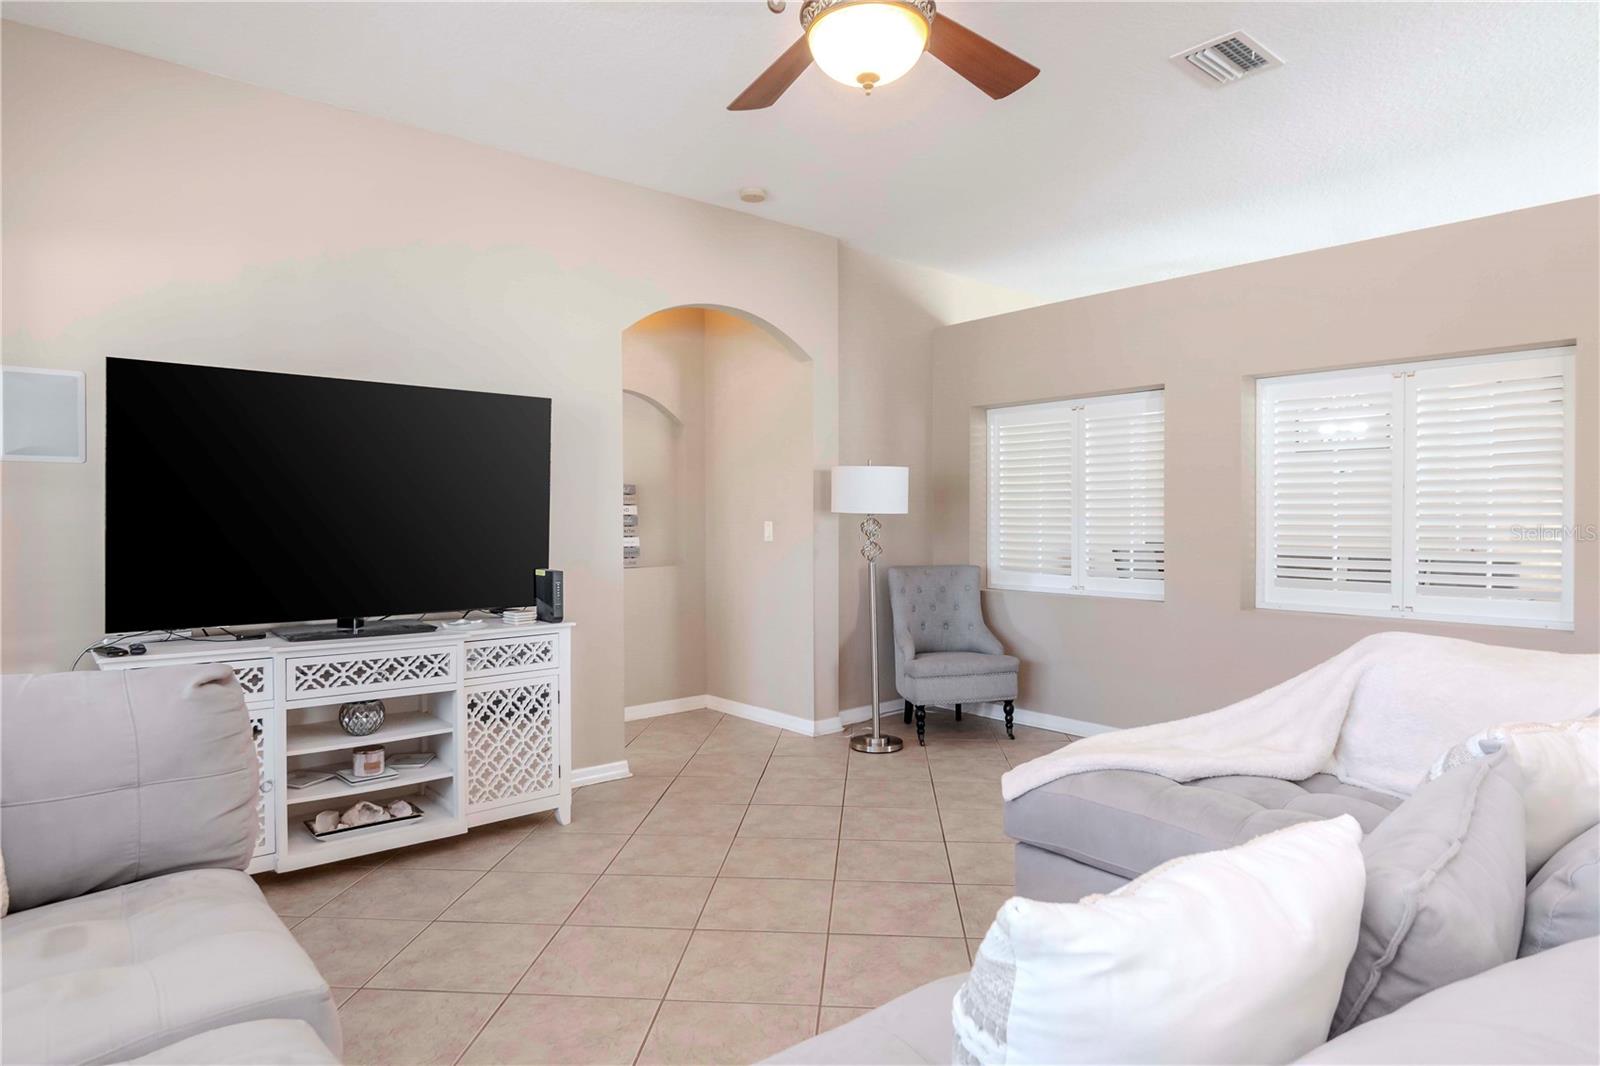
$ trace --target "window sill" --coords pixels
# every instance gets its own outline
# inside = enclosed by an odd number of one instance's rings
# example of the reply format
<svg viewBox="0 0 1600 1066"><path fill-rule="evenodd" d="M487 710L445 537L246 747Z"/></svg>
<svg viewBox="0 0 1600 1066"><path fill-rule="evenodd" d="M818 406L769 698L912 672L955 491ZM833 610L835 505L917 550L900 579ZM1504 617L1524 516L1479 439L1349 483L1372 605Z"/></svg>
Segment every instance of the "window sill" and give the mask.
<svg viewBox="0 0 1600 1066"><path fill-rule="evenodd" d="M1282 613L1299 613L1388 620L1394 622L1421 622L1465 625L1477 628L1512 628L1570 632L1575 631L1575 623L1568 621L1490 617L1478 617L1414 611L1370 610L1318 606L1305 604L1276 604L1258 601L1254 608Z"/></svg>
<svg viewBox="0 0 1600 1066"><path fill-rule="evenodd" d="M1020 585L1011 585L991 582L983 587L984 592L1019 592L1068 597L1138 600L1153 602L1164 602L1164 592L1116 591L1097 589L1062 589Z"/></svg>

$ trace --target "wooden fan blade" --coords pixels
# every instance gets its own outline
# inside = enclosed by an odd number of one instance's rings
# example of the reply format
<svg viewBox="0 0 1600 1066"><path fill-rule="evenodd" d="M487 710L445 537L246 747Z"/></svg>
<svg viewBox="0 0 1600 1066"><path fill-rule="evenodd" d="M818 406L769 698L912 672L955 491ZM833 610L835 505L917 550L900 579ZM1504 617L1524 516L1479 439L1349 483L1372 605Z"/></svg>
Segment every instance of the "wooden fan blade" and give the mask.
<svg viewBox="0 0 1600 1066"><path fill-rule="evenodd" d="M732 111L740 111L766 108L775 103L812 62L807 39L803 35L744 90L727 108Z"/></svg>
<svg viewBox="0 0 1600 1066"><path fill-rule="evenodd" d="M994 99L1002 99L1026 85L1039 74L1039 69L951 19L941 11L934 17L927 51Z"/></svg>

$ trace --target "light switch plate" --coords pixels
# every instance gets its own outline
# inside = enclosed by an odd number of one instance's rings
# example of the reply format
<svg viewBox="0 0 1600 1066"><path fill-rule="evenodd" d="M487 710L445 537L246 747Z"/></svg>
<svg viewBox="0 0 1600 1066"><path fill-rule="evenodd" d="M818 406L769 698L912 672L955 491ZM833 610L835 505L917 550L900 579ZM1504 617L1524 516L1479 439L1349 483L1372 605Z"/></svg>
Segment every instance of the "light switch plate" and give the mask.
<svg viewBox="0 0 1600 1066"><path fill-rule="evenodd" d="M772 542L774 539L774 525L772 521L768 520L763 522L763 538L765 542Z"/></svg>

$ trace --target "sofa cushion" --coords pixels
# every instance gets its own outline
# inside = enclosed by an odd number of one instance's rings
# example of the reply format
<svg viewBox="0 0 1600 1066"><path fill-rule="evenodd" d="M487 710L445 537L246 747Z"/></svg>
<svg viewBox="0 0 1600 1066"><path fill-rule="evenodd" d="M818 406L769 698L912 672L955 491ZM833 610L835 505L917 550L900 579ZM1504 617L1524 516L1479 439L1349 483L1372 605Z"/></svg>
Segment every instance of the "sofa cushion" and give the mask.
<svg viewBox="0 0 1600 1066"><path fill-rule="evenodd" d="M1524 916L1525 817L1521 797L1521 775L1516 763L1504 752L1487 759L1462 765L1423 785L1363 842L1367 873L1360 939L1348 969L1332 1031L1333 1036L1387 1014L1430 991L1516 958Z"/></svg>
<svg viewBox="0 0 1600 1066"><path fill-rule="evenodd" d="M1359 1064L1516 1064L1597 1063L1600 1053L1600 940L1589 938L1496 967L1438 989L1385 1016L1359 1026L1306 1055L1299 1062L1321 1066L1355 1066Z"/></svg>
<svg viewBox="0 0 1600 1066"><path fill-rule="evenodd" d="M1548 861L1529 884L1526 895L1524 921L1519 955L1526 956L1579 939L1600 935L1600 826L1595 826L1574 838Z"/></svg>
<svg viewBox="0 0 1600 1066"><path fill-rule="evenodd" d="M1124 878L1133 878L1177 856L1235 846L1261 834L1303 822L1350 814L1365 832L1371 832L1401 800L1346 784L1322 773L1298 782L1247 776L1216 777L1182 784L1152 773L1106 770L1066 776L1005 803L1005 831L1015 839L1054 852Z"/></svg>
<svg viewBox="0 0 1600 1066"><path fill-rule="evenodd" d="M929 652L918 654L906 664L905 671L908 676L916 678L931 678L1013 673L1019 670L1019 659L1009 655L992 655L969 652Z"/></svg>
<svg viewBox="0 0 1600 1066"><path fill-rule="evenodd" d="M262 1063L270 1063L274 1066L338 1066L338 1060L303 1020L266 1019L241 1023L207 1031L132 1060L142 1066L257 1066Z"/></svg>
<svg viewBox="0 0 1600 1066"><path fill-rule="evenodd" d="M304 1019L336 1055L340 1049L339 1025L328 985L248 876L232 870L198 870L168 875L12 914L0 922L0 963L3 967L0 1056L7 1063L112 1063L143 1055L210 1029L260 1018Z"/></svg>
<svg viewBox="0 0 1600 1066"><path fill-rule="evenodd" d="M948 1064L953 1040L952 1001L968 975L960 974L931 982L871 1011L867 1014L792 1047L764 1061L775 1064L849 1064L872 1063L881 1066L925 1066L936 1063Z"/></svg>

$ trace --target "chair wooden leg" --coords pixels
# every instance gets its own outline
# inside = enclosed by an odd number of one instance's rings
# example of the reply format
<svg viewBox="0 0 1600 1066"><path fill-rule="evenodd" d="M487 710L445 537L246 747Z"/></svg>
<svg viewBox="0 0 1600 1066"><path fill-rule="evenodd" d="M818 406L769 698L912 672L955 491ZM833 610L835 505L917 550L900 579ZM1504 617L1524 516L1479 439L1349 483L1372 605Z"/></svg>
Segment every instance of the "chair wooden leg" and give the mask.
<svg viewBox="0 0 1600 1066"><path fill-rule="evenodd" d="M1006 700L1003 705L1005 726L1008 738L1014 740L1013 722L1014 712L1014 701L1010 700Z"/></svg>
<svg viewBox="0 0 1600 1066"><path fill-rule="evenodd" d="M925 731L926 713L924 705L917 705L915 708L915 721L919 746L925 746Z"/></svg>
<svg viewBox="0 0 1600 1066"><path fill-rule="evenodd" d="M910 725L913 720L913 703L909 700L904 700L904 707L903 718L904 724Z"/></svg>
<svg viewBox="0 0 1600 1066"><path fill-rule="evenodd" d="M962 719L961 703L956 703L954 706L954 715L955 721L960 722Z"/></svg>

